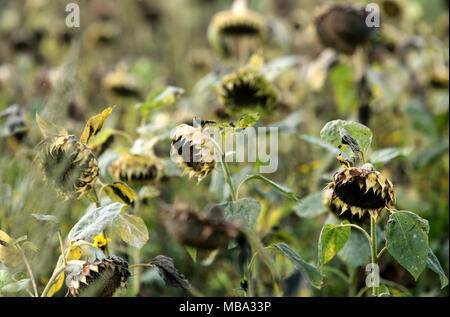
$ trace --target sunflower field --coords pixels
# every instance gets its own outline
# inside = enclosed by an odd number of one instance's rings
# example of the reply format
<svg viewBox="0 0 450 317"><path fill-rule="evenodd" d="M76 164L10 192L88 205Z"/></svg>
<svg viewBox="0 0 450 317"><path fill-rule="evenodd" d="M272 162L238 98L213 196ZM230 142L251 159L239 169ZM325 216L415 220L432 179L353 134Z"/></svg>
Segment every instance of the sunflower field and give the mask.
<svg viewBox="0 0 450 317"><path fill-rule="evenodd" d="M349 0L343 1L275 0L0 0L0 297L424 297L449 296L449 2L441 0Z"/></svg>

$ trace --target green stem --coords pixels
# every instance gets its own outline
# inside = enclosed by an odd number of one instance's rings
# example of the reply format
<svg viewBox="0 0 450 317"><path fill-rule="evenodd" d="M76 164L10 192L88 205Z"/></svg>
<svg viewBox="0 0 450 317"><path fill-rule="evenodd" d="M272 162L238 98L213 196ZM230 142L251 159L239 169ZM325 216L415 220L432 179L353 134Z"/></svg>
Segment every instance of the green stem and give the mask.
<svg viewBox="0 0 450 317"><path fill-rule="evenodd" d="M342 279L345 283L350 284L350 277L347 277L344 273L337 269L332 267L323 267L323 271L335 274L337 276Z"/></svg>
<svg viewBox="0 0 450 317"><path fill-rule="evenodd" d="M379 280L378 275L378 271L377 269L376 271L374 266L378 263L377 253L376 232L376 222L375 218L372 216L370 217L371 221L371 252L372 265L373 283L372 292L373 296L378 296L379 292L378 282Z"/></svg>
<svg viewBox="0 0 450 317"><path fill-rule="evenodd" d="M25 264L30 277L32 283L35 296L35 297L39 297L37 287L33 273L25 254L25 253L21 247L17 244L16 246L20 253L23 260Z"/></svg>
<svg viewBox="0 0 450 317"><path fill-rule="evenodd" d="M356 296L357 284L357 273L356 269L349 269L350 278L349 293L349 297L354 297Z"/></svg>
<svg viewBox="0 0 450 317"><path fill-rule="evenodd" d="M379 260L384 252L384 251L388 250L387 249L386 245L385 247L383 247L380 251L377 256L378 261Z"/></svg>
<svg viewBox="0 0 450 317"><path fill-rule="evenodd" d="M134 296L136 296L139 294L140 290L140 282L141 272L141 268L139 265L135 265L137 266L134 266L133 282L133 288ZM140 259L140 250L135 248L133 248L132 252L133 258L133 262L135 263L139 263ZM131 245L130 248L132 248Z"/></svg>
<svg viewBox="0 0 450 317"><path fill-rule="evenodd" d="M51 287L54 283L57 277L65 270L66 266L67 265L62 264L62 266L58 269L54 271L44 290L41 295L41 297L46 297Z"/></svg>
<svg viewBox="0 0 450 317"><path fill-rule="evenodd" d="M364 229L357 225L353 224L343 224L340 226L345 227L346 227L346 226L355 228L359 230L364 234L368 241L371 246L372 244L372 239L370 235L369 237L369 235Z"/></svg>

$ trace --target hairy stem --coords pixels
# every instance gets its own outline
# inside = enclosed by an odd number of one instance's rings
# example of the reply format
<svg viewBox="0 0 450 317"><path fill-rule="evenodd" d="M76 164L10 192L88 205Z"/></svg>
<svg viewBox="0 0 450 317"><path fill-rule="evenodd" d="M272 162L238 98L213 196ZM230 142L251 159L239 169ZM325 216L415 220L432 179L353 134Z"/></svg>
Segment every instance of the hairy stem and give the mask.
<svg viewBox="0 0 450 317"><path fill-rule="evenodd" d="M373 279L372 284L373 282L372 292L373 296L378 296L379 292L378 281L379 281L378 274L378 270L375 269L375 266L378 262L377 253L376 232L376 223L375 219L372 215L371 218L371 247L372 269Z"/></svg>
<svg viewBox="0 0 450 317"><path fill-rule="evenodd" d="M21 247L17 244L16 246L19 251L22 258L25 264L30 277L32 283L35 296L35 297L39 297L37 287L33 273L30 265L25 254L25 253Z"/></svg>

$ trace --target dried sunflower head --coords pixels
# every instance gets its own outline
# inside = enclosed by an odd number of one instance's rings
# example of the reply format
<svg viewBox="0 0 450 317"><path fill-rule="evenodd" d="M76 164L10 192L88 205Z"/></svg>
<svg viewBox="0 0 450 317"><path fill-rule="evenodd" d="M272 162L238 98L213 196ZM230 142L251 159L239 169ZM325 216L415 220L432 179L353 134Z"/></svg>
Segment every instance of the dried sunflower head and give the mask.
<svg viewBox="0 0 450 317"><path fill-rule="evenodd" d="M366 25L366 19L367 13L364 8L358 8L352 5L340 4L335 4L337 5L327 6L320 10L319 14L317 14L315 21L316 28L321 41L324 46L333 48L343 53L351 55L357 47L364 44L368 41L374 30L375 29Z"/></svg>
<svg viewBox="0 0 450 317"><path fill-rule="evenodd" d="M228 38L235 39L265 39L269 32L269 28L267 22L263 16L253 11L248 9L247 5L245 0L235 0L231 9L217 13L212 19L208 28L208 39L212 46L219 52L225 53L227 49L223 45Z"/></svg>
<svg viewBox="0 0 450 317"><path fill-rule="evenodd" d="M268 113L275 107L278 100L278 95L275 89L269 80L260 72L250 67L245 67L237 72L229 74L222 80L221 84L216 88L219 96L219 101L224 105L227 112L240 115L245 113L250 109L253 111L258 111L264 113Z"/></svg>
<svg viewBox="0 0 450 317"><path fill-rule="evenodd" d="M239 236L240 232L239 227L237 223L226 220L221 212L220 213L214 208L208 213L204 212L200 213L195 211L189 206L185 204L176 204L167 210L165 214L164 221L166 227L169 232L180 244L193 246L203 249L211 250L219 248L226 248L230 240Z"/></svg>
<svg viewBox="0 0 450 317"><path fill-rule="evenodd" d="M48 137L39 144L41 148L38 157L42 168L46 178L54 183L58 189L59 193L66 198L79 198L92 189L99 174L98 162L96 158L89 147L79 141L72 135L58 135Z"/></svg>
<svg viewBox="0 0 450 317"><path fill-rule="evenodd" d="M196 128L186 124L180 124L173 132L171 137L172 139L171 154L177 158L177 163L184 168L183 174L188 173L190 178L194 176L200 181L210 173L214 168L216 163L215 150L212 142L200 126Z"/></svg>
<svg viewBox="0 0 450 317"><path fill-rule="evenodd" d="M127 262L121 258L113 255L101 260L96 260L92 262L85 262L82 266L82 270L74 274L69 274L70 283L69 290L73 297L112 297L117 290L121 287L126 287L126 281L130 275Z"/></svg>
<svg viewBox="0 0 450 317"><path fill-rule="evenodd" d="M359 225L359 226L367 224L370 222L370 213L364 213L360 219L359 214L353 214L349 208L342 213L342 205L336 203L336 201L331 199L333 192L330 188L324 191L323 198L323 204L328 208L329 212L342 221L346 220L352 223Z"/></svg>
<svg viewBox="0 0 450 317"><path fill-rule="evenodd" d="M392 183L379 172L374 170L372 164L364 164L361 168L351 167L350 164L341 164L341 170L337 172L333 175L333 181L325 187L332 190L331 200L340 211L340 216L349 210L352 216L357 215L361 219L367 212L375 218L386 208L394 208L395 200L395 196Z"/></svg>
<svg viewBox="0 0 450 317"><path fill-rule="evenodd" d="M7 118L2 126L2 131L1 136L7 138L12 138L20 143L26 135L28 131L27 123L26 123L22 109L16 104L10 106L0 113L0 119Z"/></svg>
<svg viewBox="0 0 450 317"><path fill-rule="evenodd" d="M112 94L124 97L135 97L139 98L140 94L140 89L139 84L136 78L128 72L128 67L124 64L120 63L116 68L105 76L102 81L102 85L105 90L111 92Z"/></svg>
<svg viewBox="0 0 450 317"><path fill-rule="evenodd" d="M113 162L109 168L109 172L114 179L122 181L132 186L135 185L143 185L157 182L162 175L165 167L164 162L153 154L152 153L144 154L134 154L126 152Z"/></svg>

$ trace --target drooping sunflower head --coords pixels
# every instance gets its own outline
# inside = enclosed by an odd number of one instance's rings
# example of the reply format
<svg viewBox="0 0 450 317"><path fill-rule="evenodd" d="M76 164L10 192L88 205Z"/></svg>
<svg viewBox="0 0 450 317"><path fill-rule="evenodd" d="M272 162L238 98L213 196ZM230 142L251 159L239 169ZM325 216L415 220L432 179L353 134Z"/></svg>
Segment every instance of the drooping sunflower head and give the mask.
<svg viewBox="0 0 450 317"><path fill-rule="evenodd" d="M48 137L39 144L41 148L38 156L45 178L53 182L62 196L66 198L79 198L92 189L99 174L98 162L96 158L89 147L79 141L72 135L58 135Z"/></svg>
<svg viewBox="0 0 450 317"><path fill-rule="evenodd" d="M215 149L212 142L200 126L195 128L186 124L180 124L173 132L171 137L172 141L171 151L173 156L177 157L177 163L184 168L183 174L188 173L190 178L194 176L200 181L210 173L214 169L216 162Z"/></svg>
<svg viewBox="0 0 450 317"><path fill-rule="evenodd" d="M249 9L248 8L245 0L235 0L231 9L217 13L212 19L208 28L208 39L212 46L219 52L224 53L224 43L228 38L233 39L258 39L263 40L268 36L269 30L268 24L264 16Z"/></svg>
<svg viewBox="0 0 450 317"><path fill-rule="evenodd" d="M70 282L69 290L72 296L77 297L112 297L117 290L121 287L126 287L127 280L130 275L128 268L128 263L120 257L112 255L102 260L96 260L92 262L85 262L80 272L69 274Z"/></svg>
<svg viewBox="0 0 450 317"><path fill-rule="evenodd" d="M374 31L375 28L367 26L366 20L367 13L364 8L358 8L352 5L340 4L335 4L321 9L317 15L315 21L316 29L321 41L324 46L333 48L343 53L351 55L357 47L366 43Z"/></svg>
<svg viewBox="0 0 450 317"><path fill-rule="evenodd" d="M275 107L278 100L278 94L270 81L260 72L250 67L245 67L238 71L225 76L221 83L217 88L219 100L225 107L225 108L228 113L243 114L248 110L257 111L265 113L269 112Z"/></svg>
<svg viewBox="0 0 450 317"><path fill-rule="evenodd" d="M360 226L370 223L370 213L364 213L360 218L359 213L353 214L350 208L342 212L342 204L338 203L337 201L332 199L333 191L330 189L328 189L323 192L323 204L328 208L329 212L342 221L346 220L352 223L356 224Z"/></svg>
<svg viewBox="0 0 450 317"><path fill-rule="evenodd" d="M136 78L128 72L128 67L124 64L121 63L117 65L116 69L110 72L103 78L102 83L103 88L107 91L115 95L123 97L140 97L140 89L139 84Z"/></svg>
<svg viewBox="0 0 450 317"><path fill-rule="evenodd" d="M250 10L245 6L243 1L236 1L231 9L217 13L212 19L211 24L218 29L219 33L225 36L247 37L260 36L266 36L267 28L263 16L255 12Z"/></svg>
<svg viewBox="0 0 450 317"><path fill-rule="evenodd" d="M166 210L164 221L166 227L169 232L180 244L194 246L202 249L211 250L219 248L226 248L231 239L238 237L240 233L239 227L237 223L226 220L223 215L215 210L208 212L198 212L186 204L179 203Z"/></svg>
<svg viewBox="0 0 450 317"><path fill-rule="evenodd" d="M337 172L333 175L333 181L327 185L327 189L332 189L331 201L340 212L340 216L349 210L352 216L357 215L361 219L367 212L375 218L386 208L394 208L395 202L395 195L391 181L383 176L380 172L376 171L371 164L366 164L359 168L341 165L341 170Z"/></svg>
<svg viewBox="0 0 450 317"><path fill-rule="evenodd" d="M154 184L159 180L163 173L165 166L163 161L152 153L146 154L134 154L126 152L113 162L109 168L110 173L114 179L122 181L132 186L137 185Z"/></svg>

